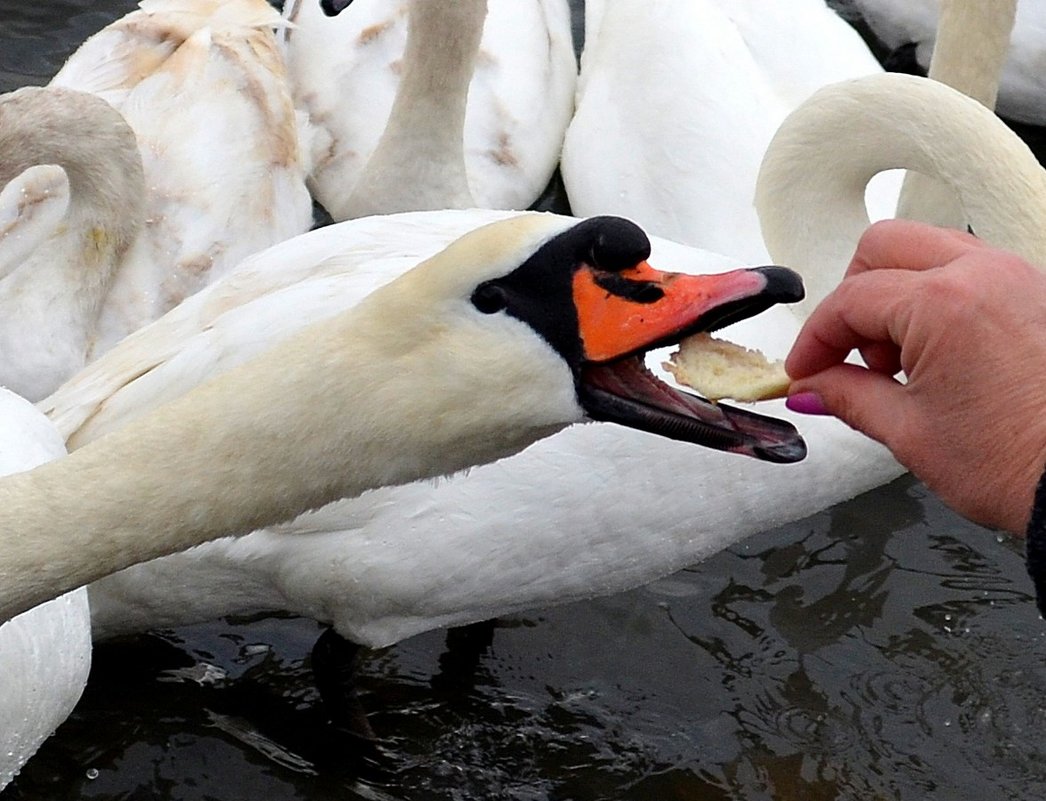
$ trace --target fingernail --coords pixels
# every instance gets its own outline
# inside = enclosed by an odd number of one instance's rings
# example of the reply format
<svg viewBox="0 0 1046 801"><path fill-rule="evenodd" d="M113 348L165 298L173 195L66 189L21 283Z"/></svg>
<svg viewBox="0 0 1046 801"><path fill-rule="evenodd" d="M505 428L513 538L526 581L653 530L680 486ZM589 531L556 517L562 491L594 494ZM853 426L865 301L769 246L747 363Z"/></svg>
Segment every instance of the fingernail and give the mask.
<svg viewBox="0 0 1046 801"><path fill-rule="evenodd" d="M798 413L812 415L829 415L831 414L825 406L820 395L814 392L800 392L789 396L786 400L786 407L790 410Z"/></svg>

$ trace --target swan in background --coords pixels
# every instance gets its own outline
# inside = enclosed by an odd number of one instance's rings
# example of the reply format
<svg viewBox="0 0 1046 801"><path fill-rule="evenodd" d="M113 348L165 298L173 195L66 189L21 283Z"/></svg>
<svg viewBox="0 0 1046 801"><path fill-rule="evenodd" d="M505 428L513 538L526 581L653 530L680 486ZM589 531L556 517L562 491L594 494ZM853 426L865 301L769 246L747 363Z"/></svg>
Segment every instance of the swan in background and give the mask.
<svg viewBox="0 0 1046 801"><path fill-rule="evenodd" d="M1046 125L1046 80L1042 66L1046 51L1046 4L1041 0L1022 0L1017 10L1008 56L1003 69L996 107L1000 114L1009 119L1035 125ZM942 0L853 0L873 32L887 47L894 49L910 44L916 44L916 58L925 70L930 61L938 26L938 18L943 5ZM1003 14L1011 0L980 0L965 5L982 7L986 11L997 6Z"/></svg>
<svg viewBox="0 0 1046 801"><path fill-rule="evenodd" d="M1046 267L1046 174L1025 144L982 104L934 80L898 74L884 74L840 83L821 90L788 117L777 133L761 168L756 199L767 247L782 262L808 266L826 257L843 264L850 257L854 244L869 223L860 190L881 169L908 168L946 183L959 197L965 216L982 240L1017 253L1033 263ZM827 271L815 270L803 273L809 295L797 310L802 314L832 289L839 280ZM830 244L824 230L835 232Z"/></svg>
<svg viewBox="0 0 1046 801"><path fill-rule="evenodd" d="M34 401L46 395L83 366L96 338L99 315L119 269L126 262L142 229L145 184L135 136L122 117L103 100L88 94L63 89L30 87L0 96L0 265L0 384Z"/></svg>
<svg viewBox="0 0 1046 801"><path fill-rule="evenodd" d="M337 221L373 213L429 209L481 207L519 210L530 206L545 188L556 167L573 104L577 69L571 38L569 11L565 0L488 0L466 0L438 4L423 0L356 0L333 19L321 12L319 0L287 0L284 15L295 25L284 32L289 71L297 103L309 116L312 170L309 181L315 197Z"/></svg>
<svg viewBox="0 0 1046 801"><path fill-rule="evenodd" d="M989 2L971 3L964 0L941 0L938 27L928 77L946 84L982 103L987 108L994 109L1001 77L1017 10L1017 0L993 0ZM965 230L968 222L956 195L946 185L914 172L908 172L905 177L898 203L898 216Z"/></svg>
<svg viewBox="0 0 1046 801"><path fill-rule="evenodd" d="M768 258L752 201L759 164L776 128L788 112L821 85L882 70L855 31L820 0L774 3L751 0L666 0L654 4L640 0L587 1L586 6L586 44L582 54L576 113L565 136L561 169L573 212L579 214L612 213L631 217L657 235L754 262ZM876 183L869 194L875 217L893 216L900 175Z"/></svg>
<svg viewBox="0 0 1046 801"><path fill-rule="evenodd" d="M90 622L86 589L80 588L28 611L0 625L0 791L8 784L41 744L69 714L79 698L87 680L91 659ZM13 393L0 389L0 476L30 469L66 453L61 437L47 419L28 402Z"/></svg>
<svg viewBox="0 0 1046 801"><path fill-rule="evenodd" d="M746 536L806 515L889 480L903 472L885 450L834 420L798 417L812 446L806 460L786 467L702 449L602 423L570 427L512 457L443 480L381 488L235 540L226 539L129 569L90 587L95 633L105 636L250 611L288 610L334 624L342 636L376 647L430 629L622 590L653 580L707 556ZM204 376L222 372L260 347L259 330L283 338L310 320L330 316L459 233L506 212L472 210L429 212L365 218L314 231L255 257L160 320L134 334L42 404L74 449L120 429L135 417L190 390ZM800 323L781 307L731 326L731 339L783 357ZM734 259L654 238L651 260L693 272L725 271L737 265ZM792 416L780 403L766 404L774 415ZM647 366L660 371L658 354Z"/></svg>
<svg viewBox="0 0 1046 801"><path fill-rule="evenodd" d="M91 356L99 355L130 332L157 317L249 255L310 228L312 211L299 152L296 117L274 28L283 24L279 14L263 0L143 0L139 9L112 23L81 45L52 80L51 85L91 92L105 99L123 114L136 135L144 164L146 196L136 215L146 223L141 235L123 259L105 301ZM75 123L55 132L57 148L86 129Z"/></svg>
<svg viewBox="0 0 1046 801"><path fill-rule="evenodd" d="M236 367L56 462L0 481L0 620L8 618L57 595L132 564L221 537L280 522L340 497L455 471L512 454L570 424L595 419L617 422L690 443L703 443L777 461L794 461L806 454L802 440L788 423L716 406L657 382L640 368L646 350L801 297L803 289L796 273L771 266L703 277L659 272L646 263L651 245L638 226L618 218L576 219L525 213L473 231L340 314L311 325Z"/></svg>

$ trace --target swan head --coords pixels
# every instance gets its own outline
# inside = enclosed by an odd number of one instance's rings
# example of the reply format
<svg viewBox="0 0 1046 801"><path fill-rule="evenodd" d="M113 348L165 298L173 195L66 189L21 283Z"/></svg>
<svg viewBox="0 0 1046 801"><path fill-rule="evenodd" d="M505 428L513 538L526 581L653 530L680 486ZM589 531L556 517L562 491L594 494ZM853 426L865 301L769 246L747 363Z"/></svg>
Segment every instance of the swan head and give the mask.
<svg viewBox="0 0 1046 801"><path fill-rule="evenodd" d="M587 421L612 422L675 439L776 462L794 462L805 457L805 444L790 423L715 404L667 385L645 367L645 353L700 331L712 331L778 304L799 301L804 294L800 277L784 267L758 267L705 276L658 271L647 262L652 244L639 226L619 217L596 217L581 221L549 215L525 214L475 230L400 279L410 297L424 298L425 308L404 309L401 303L392 306L400 317L418 321L430 313L458 319L457 331L469 328L469 362L485 364L492 393L502 392L501 405L514 412L510 425L534 430ZM473 411L499 405L497 394L476 395ZM465 345L443 344L440 360L449 352L464 353ZM416 340L433 338L432 325L410 334ZM455 313L432 299L451 299L460 306ZM477 386L484 381L475 373L457 382ZM411 325L404 320L396 329L410 331Z"/></svg>

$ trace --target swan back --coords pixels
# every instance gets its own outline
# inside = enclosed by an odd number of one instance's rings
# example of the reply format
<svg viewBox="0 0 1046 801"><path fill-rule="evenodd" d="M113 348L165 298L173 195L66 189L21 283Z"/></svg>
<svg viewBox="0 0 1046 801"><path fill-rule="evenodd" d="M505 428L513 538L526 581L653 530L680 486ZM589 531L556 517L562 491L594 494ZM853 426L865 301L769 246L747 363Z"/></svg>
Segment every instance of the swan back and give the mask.
<svg viewBox="0 0 1046 801"><path fill-rule="evenodd" d="M69 59L51 83L96 93L117 108L134 130L143 159L148 193L137 214L147 224L133 251L127 255L105 305L92 358L222 274L250 254L308 229L311 223L311 203L305 184L294 110L285 67L273 29L284 24L276 11L263 0L151 0L88 39Z"/></svg>

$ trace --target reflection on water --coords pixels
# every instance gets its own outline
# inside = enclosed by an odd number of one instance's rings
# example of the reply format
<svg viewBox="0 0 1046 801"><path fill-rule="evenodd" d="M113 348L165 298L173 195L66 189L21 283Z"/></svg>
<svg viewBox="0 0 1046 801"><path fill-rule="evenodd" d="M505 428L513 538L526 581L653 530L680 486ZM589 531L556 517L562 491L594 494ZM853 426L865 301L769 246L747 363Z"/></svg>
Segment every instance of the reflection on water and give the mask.
<svg viewBox="0 0 1046 801"><path fill-rule="evenodd" d="M363 660L360 697L384 743L380 754L367 758L350 738L326 724L310 670L310 650L320 628L309 620L277 619L210 624L100 647L92 681L81 707L12 786L13 798L338 799L776 799L784 801L843 799L1040 799L1046 789L1040 742L1044 717L1046 632L1029 599L1019 546L956 519L907 478L824 514L764 535L692 569L630 593L496 622L492 637L475 642L432 632Z"/></svg>
<svg viewBox="0 0 1046 801"><path fill-rule="evenodd" d="M383 744L372 755L327 722L311 673L310 652L321 627L300 618L228 621L144 636L98 648L91 684L78 710L5 793L5 799L354 799L684 799L758 801L1041 799L1046 796L1046 772L1041 743L1046 717L1046 630L1031 604L1020 545L959 520L908 478L845 505L753 539L697 567L633 592L502 620L474 637L433 632L364 658L360 672L360 697ZM75 43L132 4L112 1L26 6L9 1L0 5L0 89L47 79Z"/></svg>

